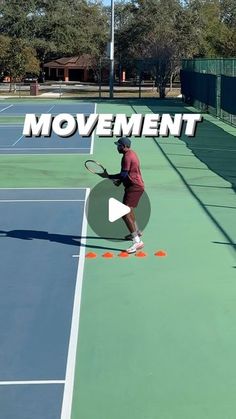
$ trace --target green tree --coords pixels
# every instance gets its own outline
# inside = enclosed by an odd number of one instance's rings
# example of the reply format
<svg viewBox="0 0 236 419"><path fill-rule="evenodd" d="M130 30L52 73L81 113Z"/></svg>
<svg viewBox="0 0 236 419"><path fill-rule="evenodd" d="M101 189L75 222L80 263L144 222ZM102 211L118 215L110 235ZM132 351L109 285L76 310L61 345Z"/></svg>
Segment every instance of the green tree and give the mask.
<svg viewBox="0 0 236 419"><path fill-rule="evenodd" d="M236 7L235 0L221 0L220 2L221 18L225 24L229 25L231 27L235 30L236 28Z"/></svg>
<svg viewBox="0 0 236 419"><path fill-rule="evenodd" d="M119 34L119 44L121 48L126 50L126 55L135 59L139 59L139 63L144 62L140 70L148 70L155 74L156 82L160 97L165 97L165 88L168 82L172 81L179 70L181 62L181 58L193 56L197 51L195 27L192 20L192 15L186 7L185 9L179 0L136 0L131 3L132 9L132 18Z"/></svg>
<svg viewBox="0 0 236 419"><path fill-rule="evenodd" d="M36 5L35 0L2 0L0 3L0 32L11 37L22 39L32 39L33 30L32 21L32 17L36 12Z"/></svg>
<svg viewBox="0 0 236 419"><path fill-rule="evenodd" d="M189 10L195 17L195 24L198 28L198 47L199 51L197 56L204 57L228 57L236 55L236 42L235 44L236 36L236 12L235 1L227 0L212 0L208 1L200 0L189 0L187 6Z"/></svg>
<svg viewBox="0 0 236 419"><path fill-rule="evenodd" d="M25 74L27 72L38 74L39 72L39 62L36 56L35 50L24 41L20 39L12 38L6 51L5 58L5 69L9 74L11 78L14 82L22 78Z"/></svg>
<svg viewBox="0 0 236 419"><path fill-rule="evenodd" d="M41 2L41 5L38 5L38 14L34 16L35 27L37 28L36 35L35 45L38 50L45 51L44 56L78 55L85 53L99 56L105 45L106 39L106 16L100 3L89 3L84 0L49 0L46 2Z"/></svg>
<svg viewBox="0 0 236 419"><path fill-rule="evenodd" d="M10 47L11 40L9 37L2 35L0 35L0 46L1 44L0 53L0 73L3 74L5 70L6 66L6 63L8 51Z"/></svg>
<svg viewBox="0 0 236 419"><path fill-rule="evenodd" d="M65 55L78 55L84 53L88 53L98 57L104 49L107 38L107 18L101 3L97 2L89 2L85 0L29 0L25 1L21 0L2 0L0 3L0 30L1 34L17 39L21 39L28 40L36 50L39 58L43 63L45 60Z"/></svg>

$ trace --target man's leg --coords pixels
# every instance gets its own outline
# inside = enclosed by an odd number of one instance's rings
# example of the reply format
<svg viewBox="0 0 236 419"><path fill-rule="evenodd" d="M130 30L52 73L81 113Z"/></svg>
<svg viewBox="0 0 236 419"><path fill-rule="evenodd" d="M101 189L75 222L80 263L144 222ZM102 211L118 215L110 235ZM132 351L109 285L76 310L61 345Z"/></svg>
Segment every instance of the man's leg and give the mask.
<svg viewBox="0 0 236 419"><path fill-rule="evenodd" d="M124 216L123 218L125 222L125 223L129 230L131 234L133 242L133 245L129 248L127 250L128 253L133 253L142 248L144 245L140 238L140 237L136 228L136 224L134 212L132 207L130 213Z"/></svg>
<svg viewBox="0 0 236 419"><path fill-rule="evenodd" d="M123 217L125 223L131 234L133 242L133 245L129 248L127 250L128 253L133 253L142 248L144 245L140 238L140 236L137 225L133 208L137 206L140 198L143 192L144 191L126 191L124 196L123 203L128 206L130 207L130 213L129 213ZM133 205L131 203L132 201Z"/></svg>
<svg viewBox="0 0 236 419"><path fill-rule="evenodd" d="M131 212L125 216L124 215L123 219L127 227L131 234L130 234L124 237L128 240L132 240L133 238L133 233L137 233L140 238L142 235L142 233L139 228L136 221L134 212L133 208L131 208Z"/></svg>
<svg viewBox="0 0 236 419"><path fill-rule="evenodd" d="M140 230L136 221L134 210L132 207L131 214L132 212L133 221L135 229L134 233L135 232L137 233L139 237L142 236L142 232Z"/></svg>
<svg viewBox="0 0 236 419"><path fill-rule="evenodd" d="M128 229L132 234L135 233L136 229L136 223L133 208L131 208L131 212L122 217Z"/></svg>

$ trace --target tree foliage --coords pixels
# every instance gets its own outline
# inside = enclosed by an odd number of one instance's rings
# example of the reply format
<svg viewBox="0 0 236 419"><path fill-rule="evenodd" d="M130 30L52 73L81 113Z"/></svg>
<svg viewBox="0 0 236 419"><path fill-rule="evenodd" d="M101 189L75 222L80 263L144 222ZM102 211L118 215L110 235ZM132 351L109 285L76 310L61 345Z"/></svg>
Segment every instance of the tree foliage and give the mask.
<svg viewBox="0 0 236 419"><path fill-rule="evenodd" d="M96 55L100 55L100 50L104 48L104 41L106 33L106 22L102 7L98 4L90 4L83 0L49 0L42 3L39 9L40 13L34 17L35 25L37 27L36 38L51 45L52 51L58 55L73 54L78 55L82 53L93 53Z"/></svg>
<svg viewBox="0 0 236 419"><path fill-rule="evenodd" d="M0 33L13 39L19 39L29 41L36 51L37 55L41 62L56 57L67 55L79 55L83 53L88 53L98 57L104 49L107 41L107 17L101 3L97 2L89 2L85 0L29 0L25 1L21 0L4 0L0 2Z"/></svg>
<svg viewBox="0 0 236 419"><path fill-rule="evenodd" d="M139 61L151 66L151 70L156 79L160 95L164 96L166 83L174 78L179 70L182 58L203 57L223 57L236 56L236 11L235 0L116 0L115 7L115 56L120 65L132 68ZM85 53L90 54L97 59L103 56L110 33L110 8L103 6L101 0L0 0L0 30L1 36L0 67L2 68L11 62L11 68L19 67L18 73L22 73L23 69L29 69L30 61L36 70L39 61L42 65L46 61L63 56L78 55ZM10 61L10 55L5 50L12 51L13 56Z"/></svg>
<svg viewBox="0 0 236 419"><path fill-rule="evenodd" d="M183 7L178 0L136 0L132 2L132 18L124 28L120 31L118 44L121 50L126 50L126 56L130 56L139 60L143 60L143 64L140 71L148 66L155 75L158 89L162 98L165 94L165 87L168 81L175 76L180 67L180 60L184 57L191 57L197 52L196 35L192 16L188 9Z"/></svg>
<svg viewBox="0 0 236 419"><path fill-rule="evenodd" d="M130 18L125 20L125 24L117 31L117 52L120 58L124 63L133 59L139 59L139 71L149 68L155 75L161 98L165 96L165 86L179 71L182 58L205 57L223 57L236 55L236 13L235 0L187 0L183 3L183 0L132 0L129 4Z"/></svg>
<svg viewBox="0 0 236 419"><path fill-rule="evenodd" d="M236 55L236 9L235 0L189 0L186 5L189 11L194 16L195 24L198 30L198 52L197 56L204 57L231 57Z"/></svg>
<svg viewBox="0 0 236 419"><path fill-rule="evenodd" d="M20 39L14 38L8 38L7 42L7 46L4 54L2 57L5 73L6 72L9 74L13 80L21 79L26 73L31 73L38 74L40 69L38 59L37 59L35 50L28 44Z"/></svg>

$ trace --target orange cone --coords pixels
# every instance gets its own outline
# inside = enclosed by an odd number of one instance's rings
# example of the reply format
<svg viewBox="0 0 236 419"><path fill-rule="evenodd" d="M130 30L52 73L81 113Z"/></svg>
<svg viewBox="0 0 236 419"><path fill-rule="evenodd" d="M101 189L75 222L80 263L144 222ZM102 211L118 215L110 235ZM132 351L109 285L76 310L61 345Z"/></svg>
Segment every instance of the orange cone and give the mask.
<svg viewBox="0 0 236 419"><path fill-rule="evenodd" d="M97 256L97 254L93 252L89 252L84 256L87 258L96 258Z"/></svg>
<svg viewBox="0 0 236 419"><path fill-rule="evenodd" d="M107 252L103 254L102 257L107 258L113 258L114 256L114 254L110 252Z"/></svg>
<svg viewBox="0 0 236 419"><path fill-rule="evenodd" d="M126 251L122 251L122 252L118 254L118 257L125 258L129 257L129 255Z"/></svg>
<svg viewBox="0 0 236 419"><path fill-rule="evenodd" d="M146 257L147 255L148 254L142 251L140 251L136 253L135 256L138 257Z"/></svg>
<svg viewBox="0 0 236 419"><path fill-rule="evenodd" d="M164 250L160 250L158 251L153 255L160 257L162 257L167 256L167 252L163 251Z"/></svg>

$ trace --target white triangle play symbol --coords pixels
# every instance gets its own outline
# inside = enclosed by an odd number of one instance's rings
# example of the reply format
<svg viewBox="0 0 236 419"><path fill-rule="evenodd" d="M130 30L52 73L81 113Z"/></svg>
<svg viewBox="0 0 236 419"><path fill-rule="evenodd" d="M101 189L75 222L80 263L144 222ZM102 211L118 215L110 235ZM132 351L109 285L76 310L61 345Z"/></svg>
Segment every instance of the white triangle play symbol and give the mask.
<svg viewBox="0 0 236 419"><path fill-rule="evenodd" d="M109 201L109 213L108 211L109 216L108 217L110 222L113 222L117 220L127 214L131 211L130 208L119 201L113 198L110 198Z"/></svg>

